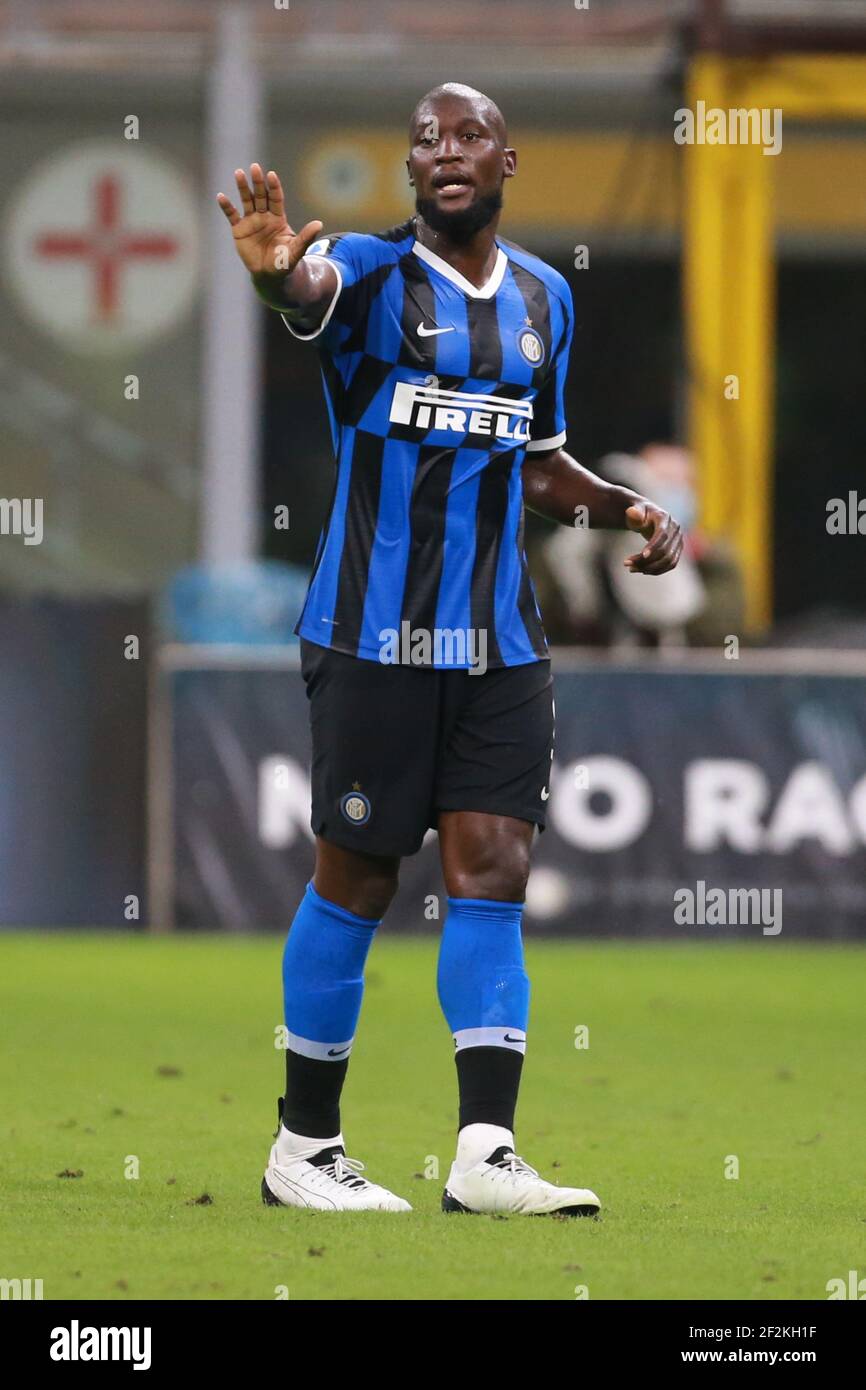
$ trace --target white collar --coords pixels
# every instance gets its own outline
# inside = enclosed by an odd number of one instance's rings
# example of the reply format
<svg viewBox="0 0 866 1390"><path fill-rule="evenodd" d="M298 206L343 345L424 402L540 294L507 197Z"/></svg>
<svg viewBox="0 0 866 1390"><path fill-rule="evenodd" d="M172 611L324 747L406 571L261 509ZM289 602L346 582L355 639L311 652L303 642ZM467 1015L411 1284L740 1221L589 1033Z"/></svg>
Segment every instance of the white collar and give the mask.
<svg viewBox="0 0 866 1390"><path fill-rule="evenodd" d="M498 252L492 273L486 283L480 289L474 285L439 255L431 251L416 239L411 249L419 258L446 278L469 297L477 299L490 299L496 294L501 285L507 265L507 258L502 248L498 246Z"/></svg>

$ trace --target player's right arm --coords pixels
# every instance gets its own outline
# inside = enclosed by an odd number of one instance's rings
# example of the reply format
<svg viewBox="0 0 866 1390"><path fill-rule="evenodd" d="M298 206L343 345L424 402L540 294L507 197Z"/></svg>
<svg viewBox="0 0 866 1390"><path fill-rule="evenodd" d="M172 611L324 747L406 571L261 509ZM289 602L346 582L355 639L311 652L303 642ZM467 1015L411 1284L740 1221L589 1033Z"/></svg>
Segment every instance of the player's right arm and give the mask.
<svg viewBox="0 0 866 1390"><path fill-rule="evenodd" d="M224 194L220 193L217 200L231 227L236 251L250 275L257 294L268 306L282 312L300 331L314 331L322 321L339 288L338 274L332 265L320 257L304 260L305 252L322 232L322 222L310 221L296 233L286 219L283 191L277 174L270 170L265 177L260 165L254 162L250 168L250 181L242 169L235 170L235 179L243 211L242 215Z"/></svg>

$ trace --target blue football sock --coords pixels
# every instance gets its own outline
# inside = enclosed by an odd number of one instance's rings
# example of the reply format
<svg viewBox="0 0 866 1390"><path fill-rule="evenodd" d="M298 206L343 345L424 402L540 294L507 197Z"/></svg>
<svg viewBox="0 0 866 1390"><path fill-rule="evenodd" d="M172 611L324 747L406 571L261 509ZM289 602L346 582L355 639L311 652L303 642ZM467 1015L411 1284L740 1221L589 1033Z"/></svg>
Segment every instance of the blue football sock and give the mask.
<svg viewBox="0 0 866 1390"><path fill-rule="evenodd" d="M512 1133L524 1057L530 988L524 967L521 931L523 904L490 900L448 898L448 914L441 939L438 974L439 1001L455 1040L459 1101L460 1145L472 1135L475 1147L469 1164L491 1156L482 1149L498 1150Z"/></svg>
<svg viewBox="0 0 866 1390"><path fill-rule="evenodd" d="M473 1046L500 1047L524 1053L529 1004L529 981L525 971L521 933L523 904L493 900L448 898L448 914L441 938L437 979L439 1000L459 1051Z"/></svg>
<svg viewBox="0 0 866 1390"><path fill-rule="evenodd" d="M290 1049L309 1057L324 1060L348 1056L354 1037L363 997L363 971L375 930L381 919L363 918L323 898L310 881L292 923L283 952L284 1015Z"/></svg>

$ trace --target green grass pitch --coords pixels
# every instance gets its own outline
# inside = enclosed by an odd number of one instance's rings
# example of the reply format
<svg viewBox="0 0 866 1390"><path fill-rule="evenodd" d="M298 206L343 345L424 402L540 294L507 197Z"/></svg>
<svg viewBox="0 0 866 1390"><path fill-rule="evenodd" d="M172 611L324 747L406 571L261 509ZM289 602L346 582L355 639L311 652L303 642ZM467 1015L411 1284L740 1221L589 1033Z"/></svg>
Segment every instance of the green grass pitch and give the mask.
<svg viewBox="0 0 866 1390"><path fill-rule="evenodd" d="M438 1205L453 1152L455 1107L453 1047L435 998L435 939L398 939L384 930L369 959L367 991L343 1104L347 1152L366 1161L368 1174L409 1199L413 1213L333 1215L263 1207L258 1193L283 1082L283 1055L274 1048L274 1028L281 1023L280 939L4 933L0 940L0 1009L4 1039L0 1061L0 1277L42 1278L45 1299L274 1299L284 1287L290 1299L500 1300L641 1299L826 1299L826 1281L866 1268L864 954L856 947L790 946L776 939L746 945L526 943L533 995L517 1135L519 1152L548 1178L594 1188L603 1201L603 1220L445 1216ZM574 1048L577 1026L589 1027L589 1049ZM731 1155L739 1161L739 1178L725 1178Z"/></svg>

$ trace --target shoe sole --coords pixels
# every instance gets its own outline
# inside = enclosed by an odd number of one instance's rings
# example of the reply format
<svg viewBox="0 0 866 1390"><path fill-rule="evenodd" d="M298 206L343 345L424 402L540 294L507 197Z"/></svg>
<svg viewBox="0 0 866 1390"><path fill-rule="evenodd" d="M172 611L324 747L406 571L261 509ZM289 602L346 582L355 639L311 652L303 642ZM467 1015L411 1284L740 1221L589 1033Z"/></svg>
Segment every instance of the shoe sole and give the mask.
<svg viewBox="0 0 866 1390"><path fill-rule="evenodd" d="M549 1212L521 1213L510 1213L516 1215L523 1215L527 1214L539 1216L564 1215L578 1217L598 1217L601 1207L590 1204L588 1205L575 1205L562 1207ZM446 1188L443 1192L441 1208L444 1213L483 1214L509 1215L509 1213L482 1213L466 1206L453 1196Z"/></svg>
<svg viewBox="0 0 866 1390"><path fill-rule="evenodd" d="M284 1205L271 1191L267 1184L264 1175L261 1184L261 1198L264 1205L271 1206L280 1206Z"/></svg>

